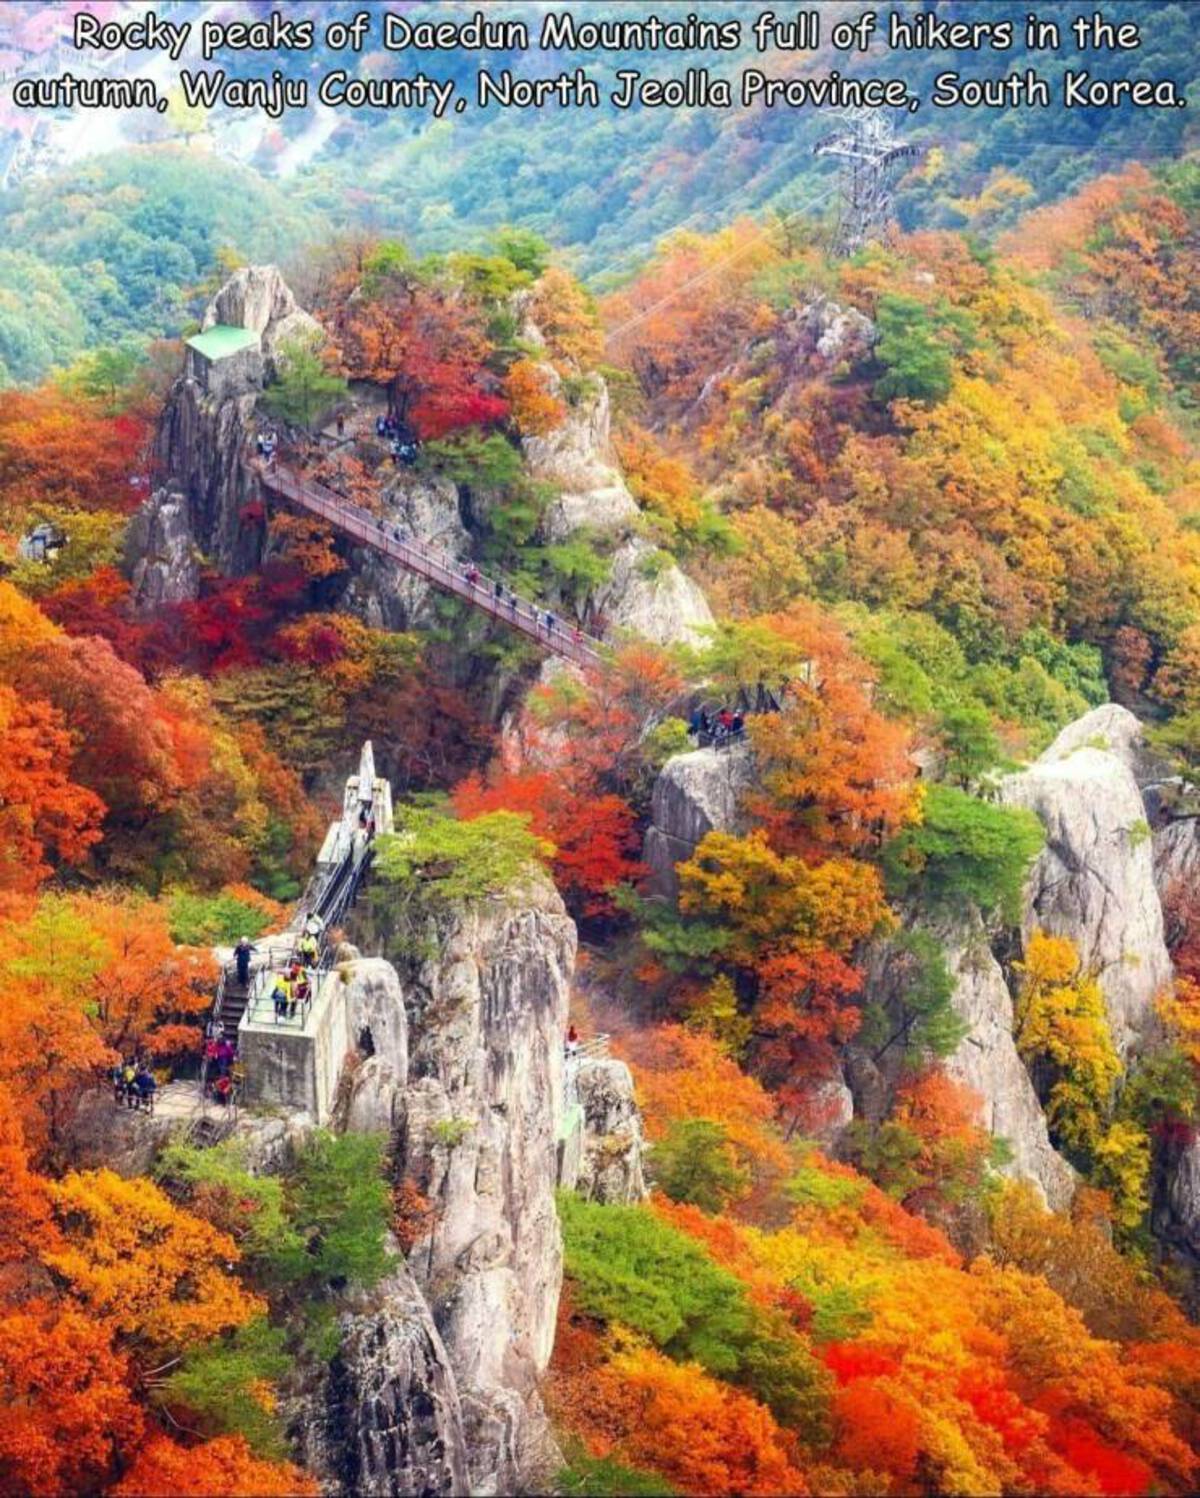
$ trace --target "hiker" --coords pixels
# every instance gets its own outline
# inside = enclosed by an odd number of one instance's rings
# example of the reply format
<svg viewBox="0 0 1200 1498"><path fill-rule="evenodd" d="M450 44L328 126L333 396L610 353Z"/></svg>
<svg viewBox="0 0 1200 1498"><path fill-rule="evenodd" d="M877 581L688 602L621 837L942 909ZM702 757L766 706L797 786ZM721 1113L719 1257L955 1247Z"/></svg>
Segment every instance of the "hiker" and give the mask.
<svg viewBox="0 0 1200 1498"><path fill-rule="evenodd" d="M699 706L693 709L689 719L688 729L689 734L699 736L704 730L704 717L702 709Z"/></svg>
<svg viewBox="0 0 1200 1498"><path fill-rule="evenodd" d="M223 1075L228 1073L236 1054L236 1048L232 1041L227 1038L223 1038L218 1042L216 1060L219 1071Z"/></svg>
<svg viewBox="0 0 1200 1498"><path fill-rule="evenodd" d="M261 429L256 433L256 447L260 456L264 455L265 451L265 436Z"/></svg>
<svg viewBox="0 0 1200 1498"><path fill-rule="evenodd" d="M390 453L394 464L398 464L402 457L403 447L398 438L393 438L390 443Z"/></svg>
<svg viewBox="0 0 1200 1498"><path fill-rule="evenodd" d="M344 413L339 412L336 419L336 428L339 439L344 438L345 432L345 417Z"/></svg>
<svg viewBox="0 0 1200 1498"><path fill-rule="evenodd" d="M223 1075L213 1085L212 1092L215 1100L223 1106L228 1106L231 1097L233 1086L231 1078L227 1075Z"/></svg>
<svg viewBox="0 0 1200 1498"><path fill-rule="evenodd" d="M286 1017L287 1008L290 997L290 989L288 979L281 973L276 976L273 990L274 1012L276 1022Z"/></svg>
<svg viewBox="0 0 1200 1498"><path fill-rule="evenodd" d="M385 416L381 415L377 417L375 425L376 435L380 437L386 437L388 422Z"/></svg>
<svg viewBox="0 0 1200 1498"><path fill-rule="evenodd" d="M504 589L501 582L497 580L494 585L494 596L497 604L499 605L503 598Z"/></svg>
<svg viewBox="0 0 1200 1498"><path fill-rule="evenodd" d="M519 601L515 591L510 590L509 595L509 605L512 616L516 618L519 611Z"/></svg>
<svg viewBox="0 0 1200 1498"><path fill-rule="evenodd" d="M310 1002L312 997L312 987L309 974L305 972L295 984L292 1006L293 1014L297 1005L304 1006Z"/></svg>
<svg viewBox="0 0 1200 1498"><path fill-rule="evenodd" d="M110 1079L113 1085L114 1099L115 1104L119 1107L124 1095L124 1062L118 1061L110 1070Z"/></svg>
<svg viewBox="0 0 1200 1498"><path fill-rule="evenodd" d="M153 1113L153 1103L157 1085L156 1078L144 1063L138 1066L135 1078L135 1083L139 1105L145 1112Z"/></svg>
<svg viewBox="0 0 1200 1498"><path fill-rule="evenodd" d="M745 725L744 714L739 710L733 714L731 722L731 733L735 736L741 734Z"/></svg>
<svg viewBox="0 0 1200 1498"><path fill-rule="evenodd" d="M234 955L238 984L244 988L248 986L250 975L251 955L256 949L247 936L243 935L239 940L234 950Z"/></svg>
<svg viewBox="0 0 1200 1498"><path fill-rule="evenodd" d="M555 618L552 612L547 609L545 616L545 622L548 635L553 632L555 625Z"/></svg>
<svg viewBox="0 0 1200 1498"><path fill-rule="evenodd" d="M319 945L316 937L312 932L307 932L302 936L298 945L299 952L306 965L314 967L318 964L319 953Z"/></svg>
<svg viewBox="0 0 1200 1498"><path fill-rule="evenodd" d="M138 1097L136 1083L137 1069L131 1058L125 1062L122 1072L122 1081L126 1106L129 1110L137 1107Z"/></svg>
<svg viewBox="0 0 1200 1498"><path fill-rule="evenodd" d="M579 1039L576 1026L571 1024L566 1035L565 1048L565 1052L567 1059L573 1059L577 1056L579 1049Z"/></svg>

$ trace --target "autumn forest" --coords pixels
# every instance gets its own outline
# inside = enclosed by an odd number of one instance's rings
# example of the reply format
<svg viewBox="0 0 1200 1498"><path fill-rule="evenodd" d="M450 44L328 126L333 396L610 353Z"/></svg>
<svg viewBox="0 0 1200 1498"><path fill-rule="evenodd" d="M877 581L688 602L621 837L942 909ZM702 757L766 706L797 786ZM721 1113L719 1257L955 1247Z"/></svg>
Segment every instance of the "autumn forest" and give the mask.
<svg viewBox="0 0 1200 1498"><path fill-rule="evenodd" d="M22 138L0 197L0 1491L17 1495L447 1494L1186 1495L1200 1480L1200 166L1186 120L1080 117L1069 157L1018 122L951 122L904 161L885 226L847 249L833 178L764 111L719 127L687 111L566 129L564 110L464 127L286 123L251 147L175 103L167 125L95 155ZM469 584L441 589L282 494L281 472ZM309 925L343 819L364 872L335 923ZM320 1026L338 1004L349 1014L310 1102L287 1093ZM1156 3L1146 47L1196 58L1183 6ZM25 4L0 18L22 58L57 44ZM343 792L368 740L395 824L377 827L371 788ZM269 1078L246 1037L295 1047ZM308 973L297 932L321 934ZM555 637L599 652L577 665Z"/></svg>

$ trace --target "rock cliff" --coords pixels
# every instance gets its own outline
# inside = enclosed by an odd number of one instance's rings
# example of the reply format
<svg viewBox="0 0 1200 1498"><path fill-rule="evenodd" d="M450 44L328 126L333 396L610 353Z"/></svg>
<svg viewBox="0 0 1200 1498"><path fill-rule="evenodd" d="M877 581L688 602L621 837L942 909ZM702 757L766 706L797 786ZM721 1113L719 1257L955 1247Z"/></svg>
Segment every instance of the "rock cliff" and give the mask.
<svg viewBox="0 0 1200 1498"><path fill-rule="evenodd" d="M953 1055L947 1059L946 1070L973 1090L981 1099L980 1122L994 1135L1007 1140L1012 1156L1005 1173L1037 1183L1050 1207L1060 1211L1068 1206L1076 1185L1074 1171L1052 1146L1040 1102L1013 1040L1014 1014L1012 997L1001 968L991 950L977 914L966 920L945 924L937 931L949 970L955 981L954 1008L969 1029Z"/></svg>
<svg viewBox="0 0 1200 1498"><path fill-rule="evenodd" d="M526 438L523 445L530 474L556 492L541 525L546 541L560 541L583 529L611 538L614 548L610 577L594 593L593 606L605 618L609 630L627 630L659 644L701 641L714 620L702 590L637 530L640 511L616 465L611 445L609 396L603 380L594 375L590 391L568 410L564 423L546 436ZM541 366L556 389L560 381L551 366Z"/></svg>
<svg viewBox="0 0 1200 1498"><path fill-rule="evenodd" d="M481 1494L512 1491L555 1460L536 1384L550 1356L562 1269L561 1241L554 1203L556 1137L562 1114L562 1043L576 939L573 925L549 881L540 881L517 905L492 901L440 922L431 936L430 957L401 965L401 985L409 1021L410 1069L396 1151L399 1167L435 1207L433 1228L410 1252L409 1264L428 1301L456 1375L468 1445L470 1491Z"/></svg>
<svg viewBox="0 0 1200 1498"><path fill-rule="evenodd" d="M339 1350L329 1366L302 1370L306 1385L303 1398L293 1406L290 1427L300 1460L319 1478L325 1492L342 1495L399 1495L426 1498L468 1492L466 1439L454 1371L423 1297L403 1262L371 1291L351 1291L342 1297L338 1314Z"/></svg>
<svg viewBox="0 0 1200 1498"><path fill-rule="evenodd" d="M632 1076L627 1065L620 1060L599 1058L581 1060L576 1068L575 1085L583 1117L583 1147L581 1164L575 1188L583 1197L606 1203L628 1203L642 1200L647 1193L643 1168L645 1148L640 1111L635 1100Z"/></svg>
<svg viewBox="0 0 1200 1498"><path fill-rule="evenodd" d="M127 557L136 605L146 609L195 597L200 578L196 558L201 554L225 573L240 574L258 563L263 537L262 526L246 523L243 511L258 495L257 481L248 464L248 445L253 439L256 404L280 346L298 334L319 335L319 326L296 306L295 300L274 265L241 268L211 301L202 320L205 330L219 324L245 328L257 335L257 344L239 355L231 375L210 385L200 376L202 365L190 358L169 392L156 437L155 462L164 479L131 524Z"/></svg>
<svg viewBox="0 0 1200 1498"><path fill-rule="evenodd" d="M690 856L697 843L711 830L742 832L748 825L738 803L753 781L753 762L748 746L738 745L728 750L699 749L670 758L656 779L652 794L651 824L645 836L644 859L650 870L650 891L659 898L674 899L678 887L673 867Z"/></svg>
<svg viewBox="0 0 1200 1498"><path fill-rule="evenodd" d="M1026 937L1037 926L1075 941L1084 966L1098 974L1115 1040L1123 1055L1137 1048L1154 1029L1153 1000L1172 976L1164 938L1162 912L1156 885L1150 830L1132 763L1138 738L1137 720L1120 708L1110 706L1093 711L1067 728L1032 766L1004 780L999 791L1005 803L1034 809L1046 829L1046 846L1033 867L1026 893L1024 927Z"/></svg>

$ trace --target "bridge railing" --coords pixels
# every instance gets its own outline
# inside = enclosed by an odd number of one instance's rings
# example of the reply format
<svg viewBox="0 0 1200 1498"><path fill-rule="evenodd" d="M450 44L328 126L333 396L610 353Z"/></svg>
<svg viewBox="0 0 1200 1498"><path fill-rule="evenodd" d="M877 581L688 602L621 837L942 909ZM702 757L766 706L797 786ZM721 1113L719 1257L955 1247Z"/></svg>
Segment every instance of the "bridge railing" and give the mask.
<svg viewBox="0 0 1200 1498"><path fill-rule="evenodd" d="M463 563L440 555L400 535L379 518L279 464L258 462L254 465L264 485L350 535L399 562L405 569L470 602L474 607L526 634L551 652L584 666L598 666L604 659L600 642L573 627L569 628L527 599L497 592L497 583L480 575L475 581L464 574Z"/></svg>

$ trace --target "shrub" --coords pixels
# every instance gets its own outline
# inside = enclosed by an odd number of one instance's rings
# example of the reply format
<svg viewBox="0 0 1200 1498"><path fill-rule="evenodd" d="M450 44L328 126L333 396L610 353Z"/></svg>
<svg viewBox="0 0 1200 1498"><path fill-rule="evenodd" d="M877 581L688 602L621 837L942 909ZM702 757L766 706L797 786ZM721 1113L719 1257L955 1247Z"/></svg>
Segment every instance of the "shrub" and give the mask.
<svg viewBox="0 0 1200 1498"><path fill-rule="evenodd" d="M883 864L889 892L901 896L917 896L943 906L958 906L970 901L985 914L997 913L1010 924L1019 920L1021 892L1029 867L1043 845L1044 837L1040 822L1030 810L993 806L950 786L934 785L926 793L921 824L904 829L884 847Z"/></svg>

